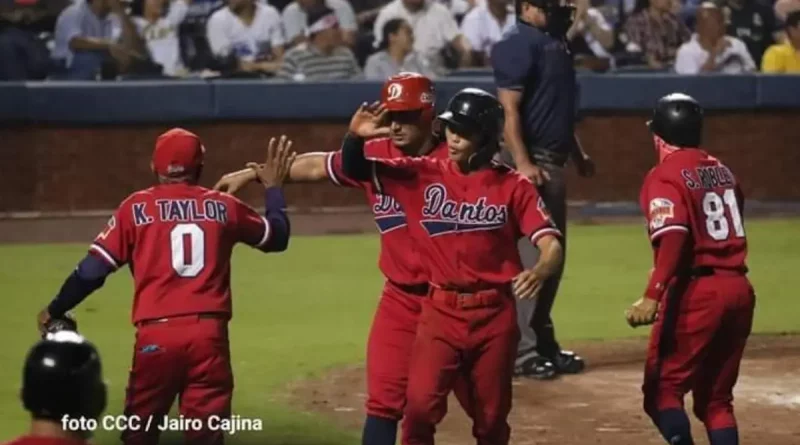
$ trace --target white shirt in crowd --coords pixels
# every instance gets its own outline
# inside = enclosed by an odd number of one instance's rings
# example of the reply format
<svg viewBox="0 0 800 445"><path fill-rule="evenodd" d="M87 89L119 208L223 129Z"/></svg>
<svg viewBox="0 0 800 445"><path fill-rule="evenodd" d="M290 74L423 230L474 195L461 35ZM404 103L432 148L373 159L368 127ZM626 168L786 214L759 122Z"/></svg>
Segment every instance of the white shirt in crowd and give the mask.
<svg viewBox="0 0 800 445"><path fill-rule="evenodd" d="M392 19L401 18L408 22L412 28L415 37L414 50L429 60L438 60L438 52L460 35L458 25L450 11L442 4L434 0L426 0L425 6L419 11L413 13L404 7L402 0L393 0L381 9L374 23L375 46L380 45L385 23Z"/></svg>
<svg viewBox="0 0 800 445"><path fill-rule="evenodd" d="M611 58L611 56L608 52L591 32L589 26L585 23L589 20L593 21L601 29L605 31L611 31L612 27L606 19L602 12L597 8L591 7L586 10L587 17L577 25L577 33L581 35L584 39L594 55L598 57Z"/></svg>
<svg viewBox="0 0 800 445"><path fill-rule="evenodd" d="M718 72L729 74L737 74L755 71L756 67L754 61L749 53L745 44L740 39L730 36L725 36L724 38L729 42L727 47L716 59L718 66L721 66ZM675 65L675 71L679 74L698 74L709 56L709 52L701 47L695 34L691 39L680 47L677 53Z"/></svg>
<svg viewBox="0 0 800 445"><path fill-rule="evenodd" d="M516 21L512 6L512 8L505 18L504 22L500 23L496 17L492 15L485 3L483 5L477 6L467 13L461 24L461 32L467 40L473 50L482 52L489 57L492 46L502 38L504 32L513 26Z"/></svg>
<svg viewBox="0 0 800 445"><path fill-rule="evenodd" d="M447 7L454 16L462 16L466 14L472 7L469 1L465 0L437 0L442 4Z"/></svg>
<svg viewBox="0 0 800 445"><path fill-rule="evenodd" d="M286 40L291 41L298 36L304 35L307 25L307 14L295 0L286 6L282 13L282 19ZM354 10L348 1L344 0L325 0L325 4L329 9L333 10L338 20L340 29L344 31L357 31L358 27Z"/></svg>
<svg viewBox="0 0 800 445"><path fill-rule="evenodd" d="M152 24L140 16L131 17L138 30L139 34L145 41L153 61L162 65L164 75L175 76L185 69L181 59L178 32L178 27L187 15L188 7L186 0L174 0L170 3L168 13Z"/></svg>
<svg viewBox="0 0 800 445"><path fill-rule="evenodd" d="M268 58L272 53L272 48L284 45L285 40L279 12L273 6L257 2L254 18L250 26L245 25L228 7L221 8L210 16L207 25L207 38L211 49L214 55L223 57L234 53L239 60L252 61Z"/></svg>

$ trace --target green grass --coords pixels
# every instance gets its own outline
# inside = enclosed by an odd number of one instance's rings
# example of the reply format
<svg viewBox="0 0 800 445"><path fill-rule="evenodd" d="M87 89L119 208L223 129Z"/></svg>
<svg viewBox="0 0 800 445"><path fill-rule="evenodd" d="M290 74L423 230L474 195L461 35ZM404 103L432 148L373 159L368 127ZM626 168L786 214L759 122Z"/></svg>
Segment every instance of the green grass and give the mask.
<svg viewBox="0 0 800 445"><path fill-rule="evenodd" d="M333 366L362 361L367 332L382 280L376 269L377 238L373 236L295 237L288 253L266 257L246 248L237 248L234 260L234 318L231 328L236 385L233 413L263 419L265 431L257 435L272 444L304 444L339 445L357 443L357 431L343 431L316 416L291 409L270 396L291 380L318 375ZM571 226L567 270L554 315L561 340L604 339L647 334L645 330L632 330L623 323L622 312L641 292L652 261L642 225ZM34 314L47 303L84 252L86 245L44 245L36 246L0 246L0 283L3 289L4 309L0 314L0 334L7 339L0 355L0 442L23 432L28 418L18 404L20 368L25 352L36 339ZM800 330L800 303L795 295L800 283L800 224L796 221L755 221L748 224L751 276L759 296L755 328L760 333ZM130 325L131 279L125 270L110 278L106 285L76 311L83 333L97 344L102 354L110 391L109 412L118 413L121 409L134 332ZM115 443L116 432L100 434L98 443ZM249 443L247 433L240 433L238 443Z"/></svg>

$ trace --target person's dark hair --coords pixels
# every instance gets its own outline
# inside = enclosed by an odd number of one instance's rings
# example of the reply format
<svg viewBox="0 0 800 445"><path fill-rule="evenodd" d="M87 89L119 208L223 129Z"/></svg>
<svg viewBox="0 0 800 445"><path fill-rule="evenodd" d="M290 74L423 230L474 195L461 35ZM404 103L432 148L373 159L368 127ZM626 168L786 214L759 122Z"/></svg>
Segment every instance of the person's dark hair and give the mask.
<svg viewBox="0 0 800 445"><path fill-rule="evenodd" d="M634 14L648 9L650 6L650 0L636 0L634 8L632 12Z"/></svg>
<svg viewBox="0 0 800 445"><path fill-rule="evenodd" d="M796 10L788 14L785 21L786 27L797 27L800 23L800 10Z"/></svg>
<svg viewBox="0 0 800 445"><path fill-rule="evenodd" d="M144 4L146 0L131 0L129 4L130 6L130 16L141 17L144 15ZM164 3L161 15L163 16L167 14L170 6L170 1Z"/></svg>
<svg viewBox="0 0 800 445"><path fill-rule="evenodd" d="M307 14L307 26L309 27L316 23L317 21L326 16L335 12L326 6L319 7L321 8L316 8L312 11Z"/></svg>
<svg viewBox="0 0 800 445"><path fill-rule="evenodd" d="M382 33L382 40L380 45L379 50L387 50L389 43L389 36L398 32L402 25L406 23L404 19L400 18L395 18L386 22L383 28Z"/></svg>

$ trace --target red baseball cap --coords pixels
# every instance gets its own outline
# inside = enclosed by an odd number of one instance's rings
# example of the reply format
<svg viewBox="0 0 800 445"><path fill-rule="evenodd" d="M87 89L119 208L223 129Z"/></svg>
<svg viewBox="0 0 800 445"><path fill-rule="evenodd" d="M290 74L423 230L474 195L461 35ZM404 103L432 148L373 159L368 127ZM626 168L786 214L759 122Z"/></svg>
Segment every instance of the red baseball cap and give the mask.
<svg viewBox="0 0 800 445"><path fill-rule="evenodd" d="M157 139L152 160L153 171L160 176L169 177L182 176L195 171L203 165L205 148L197 135L187 130L180 128L173 128L162 134Z"/></svg>

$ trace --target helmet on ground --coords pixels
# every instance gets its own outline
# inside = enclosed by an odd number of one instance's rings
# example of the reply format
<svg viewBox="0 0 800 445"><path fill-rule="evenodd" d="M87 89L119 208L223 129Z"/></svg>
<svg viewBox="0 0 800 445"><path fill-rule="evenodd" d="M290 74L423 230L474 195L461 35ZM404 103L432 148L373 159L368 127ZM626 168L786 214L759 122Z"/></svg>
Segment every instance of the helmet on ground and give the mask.
<svg viewBox="0 0 800 445"><path fill-rule="evenodd" d="M388 111L397 111L397 112L422 110L425 121L431 121L433 117L433 112L435 101L435 92L432 80L421 74L413 72L402 72L389 78L383 85L381 97L382 102Z"/></svg>
<svg viewBox="0 0 800 445"><path fill-rule="evenodd" d="M24 363L22 397L25 409L31 413L34 418L60 421L65 414L75 418L83 416L88 419L97 419L106 407L106 388L102 378L102 369L99 355L95 347L76 332L68 331L62 331L50 334L31 348Z"/></svg>
<svg viewBox="0 0 800 445"><path fill-rule="evenodd" d="M450 100L445 111L439 115L438 119L442 121L447 125L463 134L481 134L482 150L485 146L496 145L499 140L500 134L504 126L504 111L502 106L495 96L481 89L475 88L465 88L454 95Z"/></svg>
<svg viewBox="0 0 800 445"><path fill-rule="evenodd" d="M681 93L673 93L659 99L653 111L652 119L648 123L651 132L672 146L681 147L697 147L701 145L703 121L703 110L699 103L691 96Z"/></svg>

